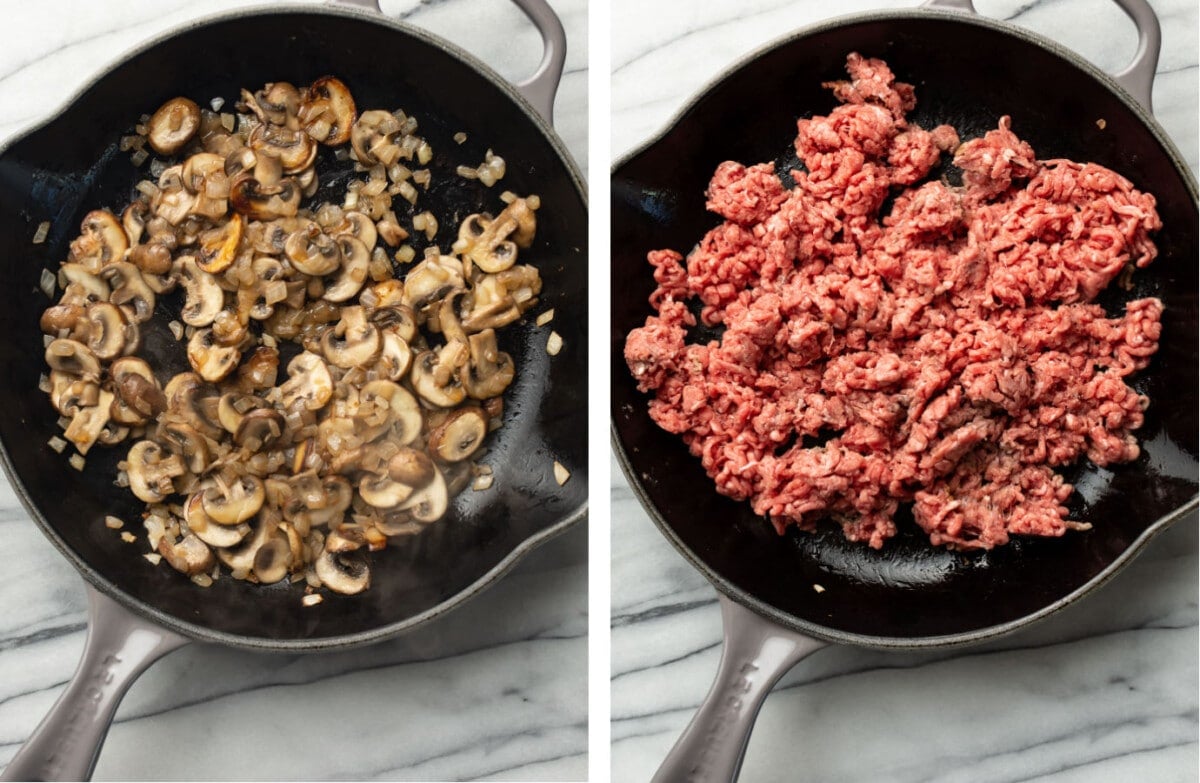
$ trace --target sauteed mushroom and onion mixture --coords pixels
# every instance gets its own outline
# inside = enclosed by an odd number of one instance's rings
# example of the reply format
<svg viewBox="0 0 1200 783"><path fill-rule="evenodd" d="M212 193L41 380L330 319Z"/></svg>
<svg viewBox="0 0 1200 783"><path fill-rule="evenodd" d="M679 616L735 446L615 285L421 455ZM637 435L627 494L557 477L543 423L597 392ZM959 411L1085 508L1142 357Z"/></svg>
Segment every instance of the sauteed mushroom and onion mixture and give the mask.
<svg viewBox="0 0 1200 783"><path fill-rule="evenodd" d="M419 260L403 222L433 241L439 218L418 206L421 191L430 188L432 149L403 111L358 111L346 84L327 76L302 89L280 81L253 93L243 89L236 114L204 110L187 98L170 99L121 143L139 166L153 152L149 179L138 182L134 200L120 212L89 212L57 273L42 288L62 293L41 317L48 371L41 386L60 415L65 439L50 440L57 451L73 446L72 465L83 470L83 456L99 445L129 449L115 480L147 505L143 517L153 562L164 561L202 586L221 576L221 564L233 578L272 584L285 579L307 585L306 605L318 602L317 587L352 595L370 586L367 554L440 520L456 492L490 487L491 469L476 463L488 433L501 424L502 394L514 379L515 363L497 344L497 333L536 305L542 284L537 268L517 262L534 241L539 198L503 192L499 215L473 214L463 219L450 253L429 246ZM183 306L169 326L191 369L168 378L138 353L163 296L181 297ZM322 145L360 172L332 202L317 200L316 162ZM493 186L504 174L504 160L490 153L478 168L459 166L455 174Z"/></svg>

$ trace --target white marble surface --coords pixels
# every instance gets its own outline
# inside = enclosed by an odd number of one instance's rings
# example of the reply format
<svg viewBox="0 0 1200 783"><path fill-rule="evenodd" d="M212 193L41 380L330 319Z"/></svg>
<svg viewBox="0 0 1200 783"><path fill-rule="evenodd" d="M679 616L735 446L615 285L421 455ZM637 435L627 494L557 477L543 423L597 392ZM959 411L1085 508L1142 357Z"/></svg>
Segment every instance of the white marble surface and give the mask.
<svg viewBox="0 0 1200 783"><path fill-rule="evenodd" d="M402 637L360 650L323 655L259 655L210 646L188 646L157 663L135 684L119 711L96 770L97 779L191 779L582 780L587 771L587 600L586 529L581 525L535 552L496 586L446 618ZM0 570L0 766L6 763L54 701L74 669L84 641L83 582L36 529L5 482L0 479L0 547L9 552L8 567ZM0 138L45 117L103 66L140 42L185 21L249 3L238 0L195 2L191 0L71 0L52 4L5 2L0 39ZM384 10L461 44L508 78L518 79L533 71L541 52L538 34L513 5L497 0L445 0L428 4L384 2ZM584 0L550 0L563 18L569 41L567 72L556 104L557 128L585 172L587 149L587 14Z"/></svg>
<svg viewBox="0 0 1200 783"><path fill-rule="evenodd" d="M1046 623L989 645L948 652L897 655L842 647L819 650L784 677L766 703L750 741L742 781L995 783L1033 780L1060 783L1180 782L1197 780L1197 530L1193 515L1156 540L1126 571L1088 600ZM646 781L684 728L710 684L719 658L721 630L714 590L671 547L647 518L614 462L612 508L612 780ZM743 54L797 27L831 16L835 4L807 0L719 2L617 0L614 10L611 149L617 158L660 130L695 92ZM989 16L1007 18L1075 48L1101 66L1115 71L1133 54L1133 30L1115 4L1101 0L976 0L977 7ZM1164 46L1154 93L1155 112L1195 172L1197 164L1197 4L1192 0L1150 0L1163 22ZM914 4L903 0L847 0L835 6L845 13Z"/></svg>

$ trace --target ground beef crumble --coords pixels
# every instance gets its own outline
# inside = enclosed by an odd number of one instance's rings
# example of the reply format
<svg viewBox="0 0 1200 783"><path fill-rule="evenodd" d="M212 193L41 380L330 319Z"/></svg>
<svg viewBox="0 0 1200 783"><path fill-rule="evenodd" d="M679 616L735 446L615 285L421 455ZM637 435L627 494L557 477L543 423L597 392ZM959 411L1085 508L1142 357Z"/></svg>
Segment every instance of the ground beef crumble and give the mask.
<svg viewBox="0 0 1200 783"><path fill-rule="evenodd" d="M950 125L925 130L905 120L917 101L912 85L898 83L884 61L849 55L847 80L827 84L842 103L827 116L799 119L794 147L803 167L789 173L795 185L785 189L771 164L722 163L707 190L707 208L724 219L685 257L669 249L648 254L658 286L650 300L656 314L628 335L624 356L642 391L653 392L649 414L662 429L681 435L723 494L749 502L782 533L790 524L809 531L824 517L840 523L847 538L879 548L898 531L894 519L900 503L911 503L915 519L933 545L983 550L1006 543L1011 535L1054 536L1087 526L1068 519L1064 504L1073 490L1053 469L1084 457L1101 466L1134 460L1140 452L1134 436L1149 401L1126 385L1127 377L1145 367L1158 346L1162 305L1156 298L1130 301L1121 317L1110 318L1092 300L1127 266L1145 267L1157 254L1149 234L1161 227L1153 196L1139 191L1120 175L1097 164L1038 159L1033 149L1013 133L1009 117L999 118L997 129L963 143ZM720 339L703 344L688 341L694 299L704 324L724 328ZM962 173L962 187L925 179L946 152Z"/></svg>

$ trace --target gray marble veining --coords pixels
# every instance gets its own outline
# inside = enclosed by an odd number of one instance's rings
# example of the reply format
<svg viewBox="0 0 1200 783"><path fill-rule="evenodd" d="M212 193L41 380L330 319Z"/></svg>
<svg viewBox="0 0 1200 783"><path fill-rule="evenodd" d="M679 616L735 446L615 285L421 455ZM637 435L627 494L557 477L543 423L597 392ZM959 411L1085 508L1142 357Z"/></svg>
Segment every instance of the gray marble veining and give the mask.
<svg viewBox="0 0 1200 783"><path fill-rule="evenodd" d="M97 779L182 779L581 780L587 770L587 672L586 527L582 525L535 551L497 585L447 617L399 638L362 649L318 655L261 655L213 646L189 646L163 659L136 682L119 711L96 770ZM29 520L8 484L0 480L0 545L9 555L0 575L0 766L6 763L52 704L76 666L83 644L85 621L82 581ZM186 21L251 3L240 0L121 0L117 2L74 1L54 4L6 3L0 50L0 140L43 119L121 53ZM432 31L472 52L507 78L518 80L534 70L542 52L538 35L513 4L484 0L442 0L430 3L384 2L384 11ZM566 69L556 106L556 128L585 172L587 151L587 7L584 0L552 0L570 39Z"/></svg>
<svg viewBox="0 0 1200 783"><path fill-rule="evenodd" d="M1197 519L1192 515L1158 538L1127 570L1087 600L1043 624L981 647L926 653L895 654L840 647L821 649L786 675L768 699L750 741L742 781L1001 783L1033 780L1060 783L1147 781L1180 783L1197 780ZM720 654L721 630L715 592L660 535L632 494L614 459L612 497L612 780L647 780L673 744L711 684ZM836 5L805 0L754 0L739 3L617 0L614 7L611 143L617 158L659 132L698 90L747 53L794 29L837 14L915 5L906 0L844 0ZM1114 3L1100 0L975 0L980 12L1020 24L1070 46L1103 68L1116 71L1133 56L1133 27ZM1197 5L1189 0L1150 0L1163 22L1164 44L1154 91L1155 113L1194 171L1200 161L1197 137L1198 50Z"/></svg>

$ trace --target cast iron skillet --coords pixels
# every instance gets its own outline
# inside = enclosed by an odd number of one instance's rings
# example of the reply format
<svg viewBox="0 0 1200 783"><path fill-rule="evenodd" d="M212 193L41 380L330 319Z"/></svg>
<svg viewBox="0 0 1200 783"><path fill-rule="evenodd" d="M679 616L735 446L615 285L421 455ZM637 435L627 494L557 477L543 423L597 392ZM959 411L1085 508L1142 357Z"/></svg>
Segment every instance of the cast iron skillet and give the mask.
<svg viewBox="0 0 1200 783"><path fill-rule="evenodd" d="M565 53L565 33L544 0L517 0L542 33L547 48L538 73L515 89L478 60L427 33L360 10L279 6L229 14L195 23L140 48L79 93L57 116L11 143L0 155L0 325L8 337L0 346L6 381L0 393L0 459L33 520L88 581L91 607L89 636L83 662L58 705L4 772L5 779L79 778L89 774L115 707L134 676L162 654L192 638L259 650L308 651L346 647L380 640L447 612L494 581L526 552L585 516L587 442L578 421L586 414L586 206L582 178L548 123ZM520 370L505 397L504 425L488 443L496 477L491 491L460 494L447 518L410 542L373 557L371 589L357 597L326 596L324 603L306 609L286 583L266 588L227 578L201 590L169 568L152 566L99 520L112 513L137 527L141 504L111 483L124 449L93 450L84 473L74 471L45 444L56 433L55 412L37 387L44 360L37 319L47 300L37 291L41 269L56 269L87 210L126 204L135 182L144 176L116 146L138 116L183 93L203 104L216 95L232 103L241 88L283 79L302 85L327 73L344 79L361 108L405 108L434 147L435 185L419 204L439 215L441 227L435 240L443 249L453 242L462 216L497 207L502 188L542 196L536 241L525 257L542 271L545 306L554 307L565 348L552 362L544 348L548 331L524 320L500 338ZM178 313L179 302L166 296L146 342L163 377L185 368L182 348L162 326ZM456 164L480 160L488 146L502 153L509 165L502 187L491 189L453 175ZM322 185L341 193L351 165L328 162L318 171ZM45 245L31 245L30 237L43 219L53 224ZM556 458L573 473L560 488L551 469ZM469 135L461 147L451 137L460 130Z"/></svg>
<svg viewBox="0 0 1200 783"><path fill-rule="evenodd" d="M655 780L728 780L736 776L754 716L770 687L795 661L829 641L890 649L927 648L987 640L1048 617L1112 577L1150 538L1197 505L1197 186L1170 141L1149 114L1149 94L1160 42L1158 21L1143 0L1118 0L1139 26L1140 44L1134 66L1115 80L1058 45L1012 26L958 13L922 10L853 16L809 28L752 54L713 83L662 134L615 166L612 183L612 276L614 291L611 348L614 446L631 484L666 537L721 592L726 645L717 682ZM1134 463L1103 470L1087 464L1067 472L1076 489L1072 516L1095 523L1092 531L1049 540L1020 540L989 553L968 555L931 548L913 525L880 552L846 542L836 526L781 538L746 505L718 495L682 441L654 425L623 359L624 337L650 314L646 299L655 286L644 254L655 247L687 250L720 219L704 211L704 194L711 173L724 159L751 162L776 159L786 168L797 116L828 113L835 101L819 83L841 77L847 52L885 58L900 79L917 85L918 108L912 118L924 128L950 121L968 139L995 127L1000 115L1012 114L1014 129L1044 158L1064 157L1102 162L1156 195L1165 227L1157 237L1161 257L1135 276L1135 291L1103 301L1109 308L1130 297L1155 295L1166 301L1160 352L1134 385L1153 400L1139 437L1144 454ZM970 12L970 2L952 4Z"/></svg>

